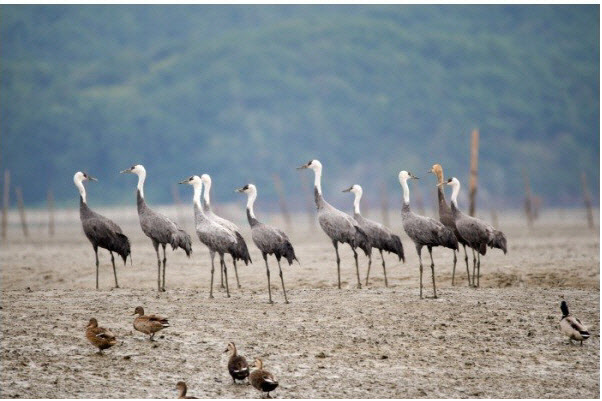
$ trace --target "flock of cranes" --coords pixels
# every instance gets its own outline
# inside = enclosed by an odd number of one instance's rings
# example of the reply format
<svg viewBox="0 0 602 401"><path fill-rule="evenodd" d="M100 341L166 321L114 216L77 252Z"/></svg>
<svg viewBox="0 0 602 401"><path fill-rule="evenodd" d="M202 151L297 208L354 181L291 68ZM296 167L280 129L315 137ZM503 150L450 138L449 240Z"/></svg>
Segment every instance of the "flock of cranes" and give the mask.
<svg viewBox="0 0 602 401"><path fill-rule="evenodd" d="M422 249L426 245L430 258L434 299L437 295L432 248L440 246L452 249L454 253L452 280L454 284L458 246L463 245L469 286L479 287L480 283L480 255L485 255L487 247L497 248L506 253L507 247L505 235L482 220L463 214L458 207L457 198L461 183L454 177L444 182L442 166L436 164L428 171L437 177L439 220L419 215L411 211L408 181L419 178L404 170L397 175L403 192L403 201L401 213L404 230L415 246L419 259L420 285L420 298L423 291L422 278L423 274ZM355 195L353 216L336 209L324 199L321 186L322 164L317 160L312 160L297 169L311 169L314 173L314 195L318 218L321 227L331 240L336 254L338 288L341 289L340 262L338 244L349 244L354 256L358 289L362 286L360 277L357 248L361 249L368 258L368 269L365 280L367 286L372 262L372 248L378 249L381 255L385 286L388 286L383 251L394 254L405 262L404 249L400 237L383 225L365 218L360 214L360 202L363 192L361 186L356 184L345 190ZM247 245L238 226L214 213L211 208L210 197L211 179L209 175L193 176L179 183L193 186L193 202L195 229L199 239L209 250L211 261L211 280L209 297L213 299L214 265L215 254L219 254L221 282L225 282L226 296L230 296L225 255L229 254L232 258L238 287L240 288L236 262L252 263ZM141 229L151 240L157 256L157 281L158 291L165 291L166 273L166 248L168 244L175 250L181 248L189 258L193 250L191 237L175 222L147 206L144 196L145 168L141 165L135 165L120 172L138 175L137 192L137 207ZM118 284L113 252L119 254L125 263L131 255L130 242L116 223L88 208L83 180L97 181L85 173L77 172L74 176L74 182L80 193L80 217L85 235L90 241L96 254L96 286L98 290L98 247L106 249L111 253L116 288ZM265 262L268 285L269 302L272 303L268 255L274 255L277 261L285 302L288 303L280 260L284 257L290 266L298 260L291 242L283 230L261 223L255 216L253 207L257 196L257 188L251 183L235 191L247 194L246 212L254 243L260 251ZM445 184L452 188L451 203L447 205L443 188ZM473 251L473 272L471 277L466 246ZM163 259L160 255L160 245L163 249Z"/></svg>

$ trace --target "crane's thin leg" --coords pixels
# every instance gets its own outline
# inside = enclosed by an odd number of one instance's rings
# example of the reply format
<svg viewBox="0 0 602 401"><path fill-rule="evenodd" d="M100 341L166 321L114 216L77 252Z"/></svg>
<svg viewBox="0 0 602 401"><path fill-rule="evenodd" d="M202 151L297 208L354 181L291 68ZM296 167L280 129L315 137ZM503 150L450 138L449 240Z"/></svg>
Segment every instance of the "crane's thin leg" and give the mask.
<svg viewBox="0 0 602 401"><path fill-rule="evenodd" d="M220 284L220 288L223 289L225 288L224 282L224 278L223 269L221 267L221 262L220 264L220 277L221 281Z"/></svg>
<svg viewBox="0 0 602 401"><path fill-rule="evenodd" d="M98 250L97 246L94 246L96 264L96 290L100 289L99 288L99 263L98 254Z"/></svg>
<svg viewBox="0 0 602 401"><path fill-rule="evenodd" d="M468 258L466 249L466 245L464 243L463 245L465 256L465 260L467 272L467 277L469 285L469 287L471 286L470 273L469 269Z"/></svg>
<svg viewBox="0 0 602 401"><path fill-rule="evenodd" d="M473 260L473 269L472 282L472 286L474 287L476 286L475 283L476 263L476 257L474 248L472 248Z"/></svg>
<svg viewBox="0 0 602 401"><path fill-rule="evenodd" d="M480 253L477 253L477 287L480 287Z"/></svg>
<svg viewBox="0 0 602 401"><path fill-rule="evenodd" d="M210 251L211 263L211 276L210 289L210 293L209 297L210 299L214 298L213 294L213 290L214 272L214 261L215 253L214 251Z"/></svg>
<svg viewBox="0 0 602 401"><path fill-rule="evenodd" d="M241 287L240 282L239 284L239 279L237 271L237 266L236 261L233 256L233 259L232 257L235 273L237 284L238 289L242 288Z"/></svg>
<svg viewBox="0 0 602 401"><path fill-rule="evenodd" d="M158 290L160 293L161 289L161 261L160 256L159 247L158 243L153 242L153 246L155 247L156 255L157 253L158 267Z"/></svg>
<svg viewBox="0 0 602 401"><path fill-rule="evenodd" d="M164 257L163 260L163 270L162 285L162 289L160 289L164 292L166 291L165 286L166 265L166 244L162 244Z"/></svg>
<svg viewBox="0 0 602 401"><path fill-rule="evenodd" d="M359 270L358 259L358 255L355 249L356 248L352 248L354 255L356 269L357 283L357 288L360 289L362 288L360 280Z"/></svg>
<svg viewBox="0 0 602 401"><path fill-rule="evenodd" d="M336 240L333 240L333 245L335 249L336 255L337 268L338 280L338 289L341 289L340 269L340 259L338 251L338 244Z"/></svg>
<svg viewBox="0 0 602 401"><path fill-rule="evenodd" d="M455 284L455 274L457 259L456 255L456 251L454 249L453 252L453 263L452 280L452 286L456 285Z"/></svg>
<svg viewBox="0 0 602 401"><path fill-rule="evenodd" d="M288 304L289 302L287 298L284 282L283 277L283 275L280 262L280 258L277 258L277 260L279 268L279 273L281 280L283 291L285 299L285 303Z"/></svg>
<svg viewBox="0 0 602 401"><path fill-rule="evenodd" d="M421 257L421 251L422 247L420 246L416 246L417 252L419 257L419 261L420 281L420 296L421 300L423 298L422 293L423 288L422 281L423 271L423 267Z"/></svg>
<svg viewBox="0 0 602 401"><path fill-rule="evenodd" d="M384 275L385 287L388 287L388 284L386 272L385 260L381 249L380 251L379 249L381 257Z"/></svg>
<svg viewBox="0 0 602 401"><path fill-rule="evenodd" d="M114 256L112 252L110 250L111 260L113 267L115 282L115 288L119 288L116 271Z"/></svg>
<svg viewBox="0 0 602 401"><path fill-rule="evenodd" d="M366 286L368 286L369 282L369 275L370 273L372 260L371 259L371 254L369 257L369 262L367 272L365 283Z"/></svg>
<svg viewBox="0 0 602 401"><path fill-rule="evenodd" d="M227 267L224 259L224 255L222 254L220 254L220 263L221 263L225 279L225 283L227 295L228 299L230 297L229 290L227 272Z"/></svg>
<svg viewBox="0 0 602 401"><path fill-rule="evenodd" d="M273 304L272 298L271 295L270 273L270 272L267 259L267 255L266 253L262 253L266 266L266 272L268 283L269 303L272 304Z"/></svg>
<svg viewBox="0 0 602 401"><path fill-rule="evenodd" d="M435 279L435 267L434 262L432 256L432 249L431 247L427 247L427 248L429 252L431 261L432 279L433 284L434 298L437 298L436 286Z"/></svg>

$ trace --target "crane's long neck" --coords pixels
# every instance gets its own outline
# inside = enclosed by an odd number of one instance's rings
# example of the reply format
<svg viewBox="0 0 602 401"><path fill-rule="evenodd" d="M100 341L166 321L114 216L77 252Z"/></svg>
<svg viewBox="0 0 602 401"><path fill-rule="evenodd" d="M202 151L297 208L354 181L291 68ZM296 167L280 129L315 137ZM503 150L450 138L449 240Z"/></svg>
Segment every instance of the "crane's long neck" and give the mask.
<svg viewBox="0 0 602 401"><path fill-rule="evenodd" d="M453 186L451 197L451 203L458 209L457 198L460 188L460 184L459 183L455 183Z"/></svg>
<svg viewBox="0 0 602 401"><path fill-rule="evenodd" d="M138 176L138 181L137 188L139 192L141 197L144 198L144 184L146 176L146 172L144 171L142 171L137 174Z"/></svg>
<svg viewBox="0 0 602 401"><path fill-rule="evenodd" d="M78 189L83 203L87 204L86 195L86 191L84 186L82 180L76 180L75 183Z"/></svg>
<svg viewBox="0 0 602 401"><path fill-rule="evenodd" d="M354 208L354 213L358 215L360 215L360 202L362 195L362 193L358 191L356 193L355 191Z"/></svg>
<svg viewBox="0 0 602 401"><path fill-rule="evenodd" d="M211 185L212 185L211 181L205 181L204 184L204 191L203 198L205 205L205 206L208 210L211 208L210 203L210 193Z"/></svg>
<svg viewBox="0 0 602 401"><path fill-rule="evenodd" d="M410 203L410 193L409 188L407 183L407 179L403 179L401 182L401 184L403 191L403 197L404 205L409 205Z"/></svg>
<svg viewBox="0 0 602 401"><path fill-rule="evenodd" d="M445 205L445 196L443 184L444 180L442 168L441 170L437 169L435 172L437 179L438 187L437 185L438 195L438 199L440 207Z"/></svg>
<svg viewBox="0 0 602 401"><path fill-rule="evenodd" d="M194 182L193 185L194 192L193 197L193 202L202 212L201 198L201 194L203 186L203 184L199 182Z"/></svg>
<svg viewBox="0 0 602 401"><path fill-rule="evenodd" d="M257 195L257 194L256 190L252 190L246 195L248 195L247 206L246 208L248 221L251 227L252 227L258 223L254 213L254 203L256 199Z"/></svg>
<svg viewBox="0 0 602 401"><path fill-rule="evenodd" d="M322 195L321 184L322 168L321 166L314 169L315 177L314 186L317 191L319 195Z"/></svg>

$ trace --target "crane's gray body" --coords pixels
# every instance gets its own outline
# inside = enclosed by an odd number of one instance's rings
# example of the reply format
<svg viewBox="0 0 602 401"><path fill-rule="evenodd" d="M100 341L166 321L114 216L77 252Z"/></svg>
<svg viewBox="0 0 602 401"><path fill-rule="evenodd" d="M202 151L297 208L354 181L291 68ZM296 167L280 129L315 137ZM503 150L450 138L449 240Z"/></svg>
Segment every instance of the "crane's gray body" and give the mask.
<svg viewBox="0 0 602 401"><path fill-rule="evenodd" d="M452 201L451 207L451 211L457 228L460 235L467 243L470 246L484 256L488 246L501 249L506 253L506 238L502 231L496 230L489 224L482 220L465 214L458 209Z"/></svg>
<svg viewBox="0 0 602 401"><path fill-rule="evenodd" d="M288 261L289 265L292 265L293 261L297 259L292 245L287 235L281 230L277 228L260 222L250 214L249 208L247 210L247 217L251 228L253 241L262 253L268 255L272 254L276 257L278 261L283 257Z"/></svg>
<svg viewBox="0 0 602 401"><path fill-rule="evenodd" d="M360 247L367 256L371 253L371 247L370 242L366 234L354 218L343 212L335 208L323 199L323 197L315 187L314 193L319 223L324 232L334 241L349 244L354 249Z"/></svg>
<svg viewBox="0 0 602 401"><path fill-rule="evenodd" d="M405 258L402 244L399 236L395 235L389 228L377 222L364 218L360 213L354 213L354 218L358 225L366 234L370 242L371 247L378 249L381 251L385 251L396 254L400 260L405 260Z"/></svg>
<svg viewBox="0 0 602 401"><path fill-rule="evenodd" d="M216 252L222 256L227 253L233 253L233 258L236 254L237 248L237 237L228 229L207 216L196 204L194 204L195 228L199 240L209 248L211 252Z"/></svg>
<svg viewBox="0 0 602 401"><path fill-rule="evenodd" d="M404 204L402 208L402 218L404 230L416 245L417 251L424 246L431 247L442 246L456 250L458 249L458 242L452 230L440 222L429 217L421 216L414 213L410 210L409 204Z"/></svg>
<svg viewBox="0 0 602 401"><path fill-rule="evenodd" d="M213 212L210 205L204 202L204 198L202 198L202 206L205 216L209 219L231 231L236 238L236 250L231 255L233 258L234 263L238 260L242 260L247 266L249 262L252 262L246 242L242 236L239 228L236 224L217 215Z"/></svg>
<svg viewBox="0 0 602 401"><path fill-rule="evenodd" d="M158 245L170 244L173 250L181 247L189 257L192 252L191 243L191 237L175 223L165 216L150 209L138 189L137 194L137 207L141 229L151 240L155 249L158 249Z"/></svg>
<svg viewBox="0 0 602 401"><path fill-rule="evenodd" d="M80 218L84 232L94 248L100 247L119 254L122 258L125 264L128 256L131 252L130 247L130 243L128 237L124 235L120 227L111 220L91 210L80 195Z"/></svg>

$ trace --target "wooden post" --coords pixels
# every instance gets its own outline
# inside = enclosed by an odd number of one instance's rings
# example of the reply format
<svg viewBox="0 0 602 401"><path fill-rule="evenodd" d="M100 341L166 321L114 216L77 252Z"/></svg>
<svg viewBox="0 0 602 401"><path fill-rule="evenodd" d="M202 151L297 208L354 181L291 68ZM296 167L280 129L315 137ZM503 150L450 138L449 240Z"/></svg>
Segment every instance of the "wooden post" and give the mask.
<svg viewBox="0 0 602 401"><path fill-rule="evenodd" d="M587 185L586 174L583 170L581 177L582 184L584 196L584 200L587 214L588 224L589 228L592 229L594 228L594 222L592 209L592 205L591 194Z"/></svg>
<svg viewBox="0 0 602 401"><path fill-rule="evenodd" d="M48 224L49 236L54 236L55 231L54 218L54 203L53 194L51 189L49 189L47 193L48 213Z"/></svg>
<svg viewBox="0 0 602 401"><path fill-rule="evenodd" d="M478 174L478 158L479 136L479 132L477 128L472 131L471 155L470 174L469 199L469 215L474 217L476 209L477 178Z"/></svg>
<svg viewBox="0 0 602 401"><path fill-rule="evenodd" d="M497 229L498 229L498 216L496 211L495 208L492 207L491 210L492 226Z"/></svg>
<svg viewBox="0 0 602 401"><path fill-rule="evenodd" d="M314 203L313 198L314 200L313 189L311 192L311 197L306 197L307 201L306 204L309 227L312 232L315 228L315 210ZM307 181L307 174L300 174L302 185L302 189L303 193L310 194L310 188Z"/></svg>
<svg viewBox="0 0 602 401"><path fill-rule="evenodd" d="M381 204L382 220L384 225L388 227L390 226L389 215L389 209L388 211L389 202L388 195L387 186L385 182L381 182L381 188L380 192L381 194Z"/></svg>
<svg viewBox="0 0 602 401"><path fill-rule="evenodd" d="M532 228L533 221L532 206L531 191L530 187L529 178L525 169L523 167L522 172L525 185L525 211L527 219L528 226Z"/></svg>
<svg viewBox="0 0 602 401"><path fill-rule="evenodd" d="M172 184L172 196L176 209L176 213L178 222L180 226L184 226L181 211L181 201L178 190L178 185L176 184Z"/></svg>
<svg viewBox="0 0 602 401"><path fill-rule="evenodd" d="M292 226L290 217L287 206L285 192L279 175L275 173L273 175L274 186L278 196L279 200L279 204L282 216L283 216L287 230L291 230Z"/></svg>
<svg viewBox="0 0 602 401"><path fill-rule="evenodd" d="M27 237L29 236L24 206L23 196L22 191L20 187L16 187L15 190L16 194L16 198L18 206L21 223L24 236Z"/></svg>
<svg viewBox="0 0 602 401"><path fill-rule="evenodd" d="M2 219L2 239L6 238L7 234L7 222L8 216L9 200L10 178L10 171L6 169L4 173L3 194Z"/></svg>

